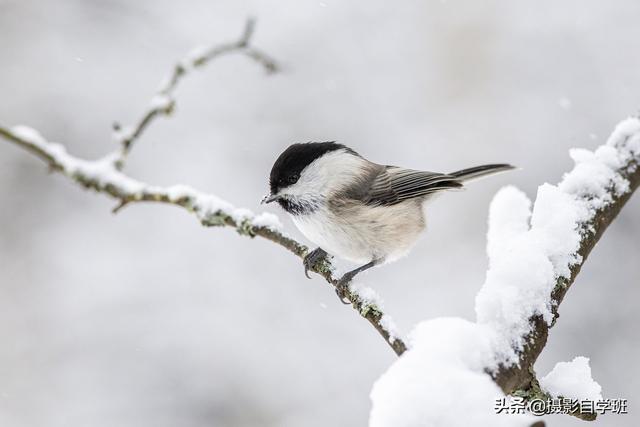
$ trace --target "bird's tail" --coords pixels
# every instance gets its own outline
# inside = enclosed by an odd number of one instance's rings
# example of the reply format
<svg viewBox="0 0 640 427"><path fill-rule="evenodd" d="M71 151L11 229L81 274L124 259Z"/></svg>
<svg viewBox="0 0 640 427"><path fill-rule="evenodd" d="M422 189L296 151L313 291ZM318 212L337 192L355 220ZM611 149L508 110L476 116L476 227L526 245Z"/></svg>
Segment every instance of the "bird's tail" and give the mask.
<svg viewBox="0 0 640 427"><path fill-rule="evenodd" d="M465 169L449 173L448 175L452 175L458 180L464 182L473 180L487 176L511 170L516 168L512 165L506 164L488 164L486 165L478 166Z"/></svg>

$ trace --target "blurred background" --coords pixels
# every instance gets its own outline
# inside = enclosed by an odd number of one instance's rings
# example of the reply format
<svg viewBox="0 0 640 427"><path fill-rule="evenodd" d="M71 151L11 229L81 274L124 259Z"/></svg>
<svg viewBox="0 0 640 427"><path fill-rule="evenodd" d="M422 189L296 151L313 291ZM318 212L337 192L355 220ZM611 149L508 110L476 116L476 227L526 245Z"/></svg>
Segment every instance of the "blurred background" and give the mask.
<svg viewBox="0 0 640 427"><path fill-rule="evenodd" d="M159 185L188 184L258 212L273 159L291 142L337 139L375 161L444 172L487 162L511 162L523 169L476 183L467 192L444 195L430 207L429 230L409 257L360 277L383 296L386 308L405 333L420 319L455 315L474 320L474 297L484 280L487 211L492 196L502 185L515 184L533 197L542 182L556 183L572 166L566 150L575 146L594 148L605 141L616 122L636 112L639 105L640 2L587 0L519 2L504 1L268 1L228 0L160 1L0 0L0 122L4 125L28 124L80 157L97 158L115 148L110 129L114 120L127 124L137 119L173 64L196 45L237 39L249 14L259 19L254 44L279 60L284 72L271 76L241 55L227 56L187 78L177 92L178 108L172 119L159 119L134 148L127 170L134 177ZM206 229L180 209L156 205L133 205L112 216L113 200L83 190L60 175L49 175L39 159L6 142L0 144L0 425L16 427L312 426L358 426L367 424L370 386L395 359L379 336L319 278L305 279L301 262L270 242L239 237L231 229ZM544 376L556 362L587 355L605 397L629 399L629 414L602 416L592 426L634 426L639 424L640 355L637 264L640 251L640 198L636 194L600 242L567 297L536 370ZM584 423L564 415L548 419L549 426L576 426ZM287 231L301 238L289 220L281 215Z"/></svg>

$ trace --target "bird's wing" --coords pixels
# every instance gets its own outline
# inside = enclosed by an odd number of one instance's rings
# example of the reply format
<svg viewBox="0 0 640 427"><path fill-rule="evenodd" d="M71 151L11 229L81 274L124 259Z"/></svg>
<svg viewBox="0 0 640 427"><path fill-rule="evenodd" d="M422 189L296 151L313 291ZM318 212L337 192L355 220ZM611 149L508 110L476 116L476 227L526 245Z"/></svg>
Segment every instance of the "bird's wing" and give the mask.
<svg viewBox="0 0 640 427"><path fill-rule="evenodd" d="M386 166L381 168L379 172L372 181L369 190L364 198L364 202L371 205L393 205L408 199L425 196L441 191L461 188L463 185L455 176L439 173L420 171L391 166Z"/></svg>

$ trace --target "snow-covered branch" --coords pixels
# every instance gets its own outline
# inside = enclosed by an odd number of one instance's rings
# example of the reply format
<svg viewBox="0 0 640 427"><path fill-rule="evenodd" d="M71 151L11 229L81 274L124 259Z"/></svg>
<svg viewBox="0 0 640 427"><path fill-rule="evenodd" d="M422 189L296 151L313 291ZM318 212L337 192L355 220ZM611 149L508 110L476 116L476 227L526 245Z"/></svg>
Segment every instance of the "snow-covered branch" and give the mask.
<svg viewBox="0 0 640 427"><path fill-rule="evenodd" d="M497 195L492 207L492 216L499 216L519 205L523 214L522 218L495 219L493 236L489 235L489 255L499 257L501 262L512 260L530 276L505 268L492 265L487 275L487 282L478 297L477 306L478 320L490 323L514 313L507 306L514 303L525 307L530 321L523 323L521 318L509 324L514 327L506 337L510 339L515 352L504 354L504 359L494 374L496 381L507 394L520 390L526 390L536 383L533 366L546 344L548 333L558 317L558 308L592 249L640 184L640 118L629 118L618 125L606 143L593 152L583 149L572 149L570 154L575 163L574 169L565 175L557 186L546 184L540 187L532 214L523 208L529 202L512 190L505 190ZM512 242L499 249L490 241L503 233L513 233L505 239ZM508 296L510 289L521 289L528 288L529 293L522 294L515 300ZM495 251L506 250L515 251L510 255L497 255ZM530 218L531 226L529 230L524 229ZM524 233L517 233L519 227ZM513 281L507 286L506 281Z"/></svg>
<svg viewBox="0 0 640 427"><path fill-rule="evenodd" d="M502 188L491 203L487 251L490 263L485 282L476 298L477 321L449 318L428 320L417 325L410 337L410 349L395 331L392 319L383 313L381 301L371 289L351 286L346 297L361 316L368 320L400 358L391 367L377 382L372 392L371 426L456 425L530 425L533 421L530 416L496 417L492 405L496 396L546 397L571 392L578 396L581 388L589 389L589 397L599 395L599 386L592 380L586 359L580 357L570 364L561 364L539 382L534 371L534 364L546 344L548 333L558 316L558 308L594 246L640 183L640 119L630 118L620 123L607 142L593 152L581 148L570 151L576 166L556 185L540 185L534 207L526 195L513 187ZM182 185L162 187L139 181L122 172L127 154L149 125L159 116L170 114L175 106L174 92L183 78L193 70L225 54L235 52L246 55L271 73L279 68L270 57L250 45L254 24L250 19L240 39L235 42L196 49L176 64L138 122L130 126L116 126L117 150L95 161L81 159L68 153L64 146L48 140L27 126L0 127L0 136L42 159L50 168L84 187L109 196L119 201L115 211L129 204L153 202L178 206L194 214L203 226L229 226L242 235L268 239L303 259L309 249L284 233L277 216L267 213L255 214L210 194ZM338 282L330 262L326 261L313 267L332 287ZM593 419L593 413L574 413L583 419ZM566 375L575 375L574 381L566 381Z"/></svg>
<svg viewBox="0 0 640 427"><path fill-rule="evenodd" d="M308 248L282 232L280 222L276 216L270 213L255 214L248 209L235 207L230 203L213 195L204 193L188 186L178 185L163 187L148 184L129 177L115 166L120 154L119 150L98 160L90 161L71 156L62 145L47 141L36 131L24 126L16 126L10 129L0 127L0 136L31 152L46 162L51 170L59 172L85 187L118 199L119 203L114 210L118 210L128 204L142 202L155 202L179 206L195 214L203 226L228 226L234 228L239 234L251 237L260 236L280 245L302 259L309 252ZM347 298L359 313L368 320L397 354L401 354L406 348L405 343L395 333L391 319L383 313L379 300L373 297L370 290L355 288L348 293ZM329 284L336 286L338 279L334 275L330 262L324 262L312 270L322 276Z"/></svg>
<svg viewBox="0 0 640 427"><path fill-rule="evenodd" d="M204 193L188 186L180 185L161 187L138 181L123 172L124 162L133 144L157 116L170 113L175 105L173 94L179 83L194 68L204 66L223 54L239 51L254 60L269 72L276 72L278 67L274 60L249 44L254 28L254 20L249 20L240 39L232 43L196 48L184 59L176 64L172 72L163 84L138 123L132 126L117 129L116 136L119 148L100 159L92 161L78 158L68 153L63 145L48 141L37 131L26 126L0 127L0 136L37 156L48 164L49 169L63 174L84 187L112 197L118 201L114 213L129 204L141 202L154 202L179 206L196 215L203 226L226 226L234 228L239 234L251 237L260 236L278 244L302 259L309 252L308 248L282 232L280 222L275 215L268 213L255 214L246 208L238 208L214 195ZM404 353L406 346L395 331L392 319L383 313L380 300L370 289L354 287L346 297L352 305L378 332L397 354ZM332 287L337 284L338 278L334 277L331 263L327 261L317 266L312 270L321 275Z"/></svg>
<svg viewBox="0 0 640 427"><path fill-rule="evenodd" d="M523 192L513 187L503 188L491 203L487 249L490 264L486 280L476 298L477 322L452 318L428 320L420 323L410 335L410 349L375 383L372 395L371 427L430 425L484 425L529 426L535 421L530 416L496 415L492 404L497 396L511 395L532 399L546 399L559 393L578 395L582 389L584 399L599 396L599 386L591 378L586 359L579 358L568 368L562 364L539 383L533 367L546 342L548 333L558 316L558 308L589 254L608 226L640 184L640 118L629 118L619 124L606 143L595 150L575 149L570 152L576 166L556 185L545 184L539 187L534 206ZM586 420L595 419L594 412L571 411L573 415ZM572 375L572 378L558 379L563 375Z"/></svg>

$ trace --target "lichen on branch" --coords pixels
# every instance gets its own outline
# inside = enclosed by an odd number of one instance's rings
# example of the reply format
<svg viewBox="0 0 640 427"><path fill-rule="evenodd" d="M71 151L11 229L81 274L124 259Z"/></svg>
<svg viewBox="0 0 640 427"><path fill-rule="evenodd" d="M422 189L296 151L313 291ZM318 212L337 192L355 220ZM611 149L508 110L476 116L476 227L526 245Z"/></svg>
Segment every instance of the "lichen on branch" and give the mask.
<svg viewBox="0 0 640 427"><path fill-rule="evenodd" d="M222 226L234 228L240 235L265 238L285 248L301 259L309 252L308 248L283 232L280 222L275 215L268 213L255 214L249 209L236 207L231 203L212 194L205 193L188 186L180 185L161 187L137 180L123 172L125 161L134 143L157 117L171 113L175 107L174 93L182 79L195 69L206 65L226 54L237 52L245 55L270 73L278 72L279 67L271 57L250 44L255 27L255 20L249 19L239 40L233 42L196 48L174 66L170 74L163 82L159 91L152 99L142 117L136 124L123 127L117 124L115 135L119 148L97 160L85 160L69 154L63 145L46 140L39 132L26 126L0 127L0 136L37 156L47 163L50 170L61 173L83 187L113 197L118 203L112 211L117 212L127 205L143 202L163 203L178 206L194 214L203 226ZM397 354L401 354L407 347L394 329L392 318L382 312L381 304L370 301L357 290L348 292L346 297L357 312L369 322ZM333 275L333 268L329 260L317 265L312 271L318 273L331 285L335 287L338 281Z"/></svg>

